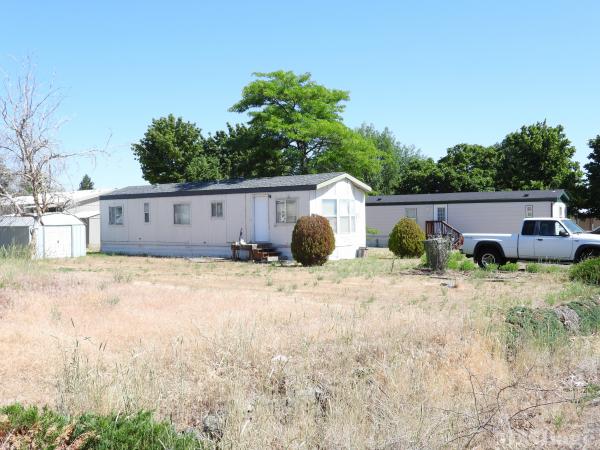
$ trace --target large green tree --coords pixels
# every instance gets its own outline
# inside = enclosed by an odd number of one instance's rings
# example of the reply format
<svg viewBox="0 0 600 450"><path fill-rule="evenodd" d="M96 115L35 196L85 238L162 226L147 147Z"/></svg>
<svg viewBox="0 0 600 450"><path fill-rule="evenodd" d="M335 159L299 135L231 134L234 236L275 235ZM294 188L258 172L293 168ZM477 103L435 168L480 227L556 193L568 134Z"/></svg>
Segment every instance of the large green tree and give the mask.
<svg viewBox="0 0 600 450"><path fill-rule="evenodd" d="M544 121L528 126L524 126L519 130L507 135L499 147L501 158L499 169L497 188L514 190L559 188L574 189L581 183L583 175L578 163L572 160L575 153L575 148L567 138L561 125L554 127L550 126Z"/></svg>
<svg viewBox="0 0 600 450"><path fill-rule="evenodd" d="M349 96L347 91L328 88L313 81L308 73L298 75L289 71L277 71L268 73L255 73L257 79L248 84L243 90L241 100L231 107L231 111L242 113L246 112L250 115L249 126L261 138L278 144L278 150L273 153L273 158L280 162L286 174L301 174L319 171L332 170L346 171L358 177L365 178L381 169L376 147L357 133L344 125L341 116Z"/></svg>
<svg viewBox="0 0 600 450"><path fill-rule="evenodd" d="M434 193L439 192L443 179L439 166L436 163L432 158L426 158L414 157L407 164L399 179L395 194L413 194Z"/></svg>
<svg viewBox="0 0 600 450"><path fill-rule="evenodd" d="M588 187L587 198L587 202L586 206L591 216L600 217L600 135L597 135L594 139L590 139L588 145L592 151L588 156L589 162L584 166L587 173L587 183Z"/></svg>
<svg viewBox="0 0 600 450"><path fill-rule="evenodd" d="M447 150L447 154L438 160L438 167L442 181L440 187L440 192L463 192L486 191L495 190L497 183L498 167L500 159L500 154L496 146L487 147L479 145L465 144L464 143L453 146Z"/></svg>
<svg viewBox="0 0 600 450"><path fill-rule="evenodd" d="M413 147L401 144L387 127L380 131L376 129L373 125L362 124L356 131L365 139L373 144L378 151L378 157L380 161L381 169L373 174L370 178L363 179L373 188L375 193L386 195L393 194L397 191L403 173L407 168L409 163L414 159L420 157L419 151Z"/></svg>
<svg viewBox="0 0 600 450"><path fill-rule="evenodd" d="M144 179L152 183L163 183L218 179L220 177L218 160L204 153L204 140L200 130L194 123L186 122L180 117L169 116L153 120L144 136L139 142L132 145L132 149L141 166Z"/></svg>

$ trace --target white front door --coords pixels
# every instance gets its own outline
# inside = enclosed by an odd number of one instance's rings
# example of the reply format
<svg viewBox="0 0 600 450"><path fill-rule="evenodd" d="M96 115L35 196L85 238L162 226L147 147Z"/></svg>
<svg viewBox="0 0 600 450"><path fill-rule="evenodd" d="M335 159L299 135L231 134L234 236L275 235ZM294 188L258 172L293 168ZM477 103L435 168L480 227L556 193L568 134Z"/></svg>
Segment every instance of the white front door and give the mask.
<svg viewBox="0 0 600 450"><path fill-rule="evenodd" d="M269 201L268 196L264 195L265 196L254 196L254 242L269 242L269 207L268 209Z"/></svg>
<svg viewBox="0 0 600 450"><path fill-rule="evenodd" d="M433 214L434 214L433 220L435 221L439 221L448 222L447 211L447 205L443 204L438 204L434 205L434 210Z"/></svg>
<svg viewBox="0 0 600 450"><path fill-rule="evenodd" d="M71 257L72 253L71 246L72 248L71 237L71 226L47 226L43 228L44 232L44 254L46 258L60 258Z"/></svg>

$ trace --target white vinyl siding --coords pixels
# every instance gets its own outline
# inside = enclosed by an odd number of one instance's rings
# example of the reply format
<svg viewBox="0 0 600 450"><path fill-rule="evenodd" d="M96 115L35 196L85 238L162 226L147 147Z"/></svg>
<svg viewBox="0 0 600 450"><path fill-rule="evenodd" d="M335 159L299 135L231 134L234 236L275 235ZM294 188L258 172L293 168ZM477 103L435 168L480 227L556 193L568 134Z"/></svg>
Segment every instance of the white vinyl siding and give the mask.
<svg viewBox="0 0 600 450"><path fill-rule="evenodd" d="M276 201L276 223L280 224L287 223L295 223L297 220L297 211L298 211L296 199L280 199Z"/></svg>
<svg viewBox="0 0 600 450"><path fill-rule="evenodd" d="M123 206L113 206L109 207L109 224L112 225L123 225L124 221L123 214Z"/></svg>
<svg viewBox="0 0 600 450"><path fill-rule="evenodd" d="M174 204L173 207L174 220L174 224L179 225L188 225L191 223L190 206L189 204Z"/></svg>

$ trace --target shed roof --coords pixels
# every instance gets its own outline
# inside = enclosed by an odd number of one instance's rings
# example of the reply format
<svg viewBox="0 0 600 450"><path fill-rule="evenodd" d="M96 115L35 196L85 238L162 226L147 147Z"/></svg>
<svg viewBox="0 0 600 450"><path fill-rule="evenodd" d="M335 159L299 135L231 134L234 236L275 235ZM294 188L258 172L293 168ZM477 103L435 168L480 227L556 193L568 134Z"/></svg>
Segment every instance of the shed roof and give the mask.
<svg viewBox="0 0 600 450"><path fill-rule="evenodd" d="M229 194L236 193L311 190L318 189L332 183L345 178L367 192L371 190L369 186L343 172L285 176L248 179L236 179L216 181L211 181L134 186L123 188L101 196L100 200L154 197L166 197L175 196Z"/></svg>
<svg viewBox="0 0 600 450"><path fill-rule="evenodd" d="M42 216L41 224L45 226L64 225L84 225L77 217L69 214L57 213L49 213ZM5 227L29 227L34 226L35 222L34 217L30 216L0 216L0 226Z"/></svg>
<svg viewBox="0 0 600 450"><path fill-rule="evenodd" d="M471 192L449 193L419 194L375 196L368 197L366 202L367 206L390 205L415 204L446 203L483 203L506 202L557 201L569 198L564 189L557 189L555 190L538 190L516 191Z"/></svg>

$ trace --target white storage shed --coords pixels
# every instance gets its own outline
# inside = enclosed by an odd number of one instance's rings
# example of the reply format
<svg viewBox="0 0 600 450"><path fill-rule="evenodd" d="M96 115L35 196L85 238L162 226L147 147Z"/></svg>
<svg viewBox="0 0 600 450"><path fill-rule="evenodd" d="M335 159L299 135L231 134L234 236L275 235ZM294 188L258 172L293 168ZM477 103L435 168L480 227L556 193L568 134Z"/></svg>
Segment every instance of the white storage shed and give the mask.
<svg viewBox="0 0 600 450"><path fill-rule="evenodd" d="M0 216L0 246L4 247L15 246L27 246L34 245L33 255L37 258L61 258L86 256L86 232L85 225L77 218L68 214L52 213L43 215L39 221L30 216Z"/></svg>

